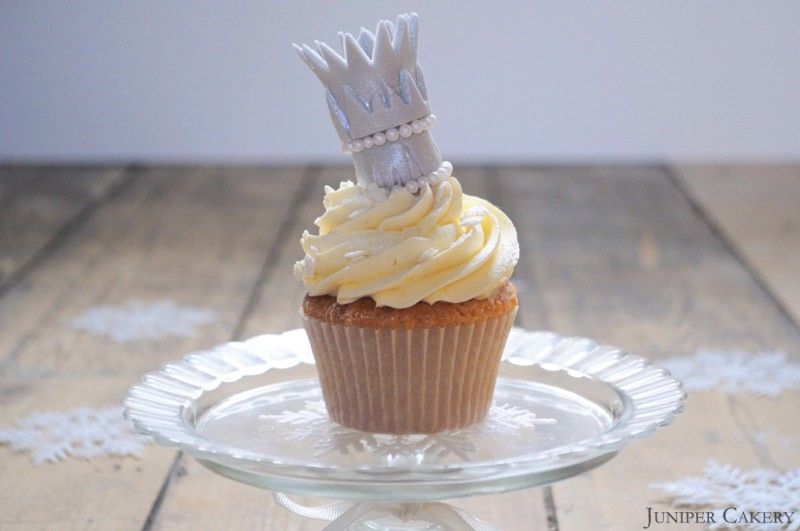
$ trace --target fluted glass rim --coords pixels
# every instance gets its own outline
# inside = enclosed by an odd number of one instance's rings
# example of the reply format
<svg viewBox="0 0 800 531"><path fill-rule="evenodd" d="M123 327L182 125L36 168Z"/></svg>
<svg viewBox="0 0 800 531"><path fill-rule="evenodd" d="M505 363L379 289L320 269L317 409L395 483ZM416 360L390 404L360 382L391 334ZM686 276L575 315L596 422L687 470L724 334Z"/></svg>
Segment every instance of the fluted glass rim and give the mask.
<svg viewBox="0 0 800 531"><path fill-rule="evenodd" d="M140 382L130 388L124 402L124 415L140 433L152 436L159 444L178 448L217 469L235 469L247 474L271 474L310 479L316 476L332 481L412 481L431 477L445 482L485 475L493 477L523 475L532 471L544 471L598 460L618 452L631 440L650 436L657 428L669 425L683 408L686 395L681 383L666 370L656 366L644 358L581 337L563 337L551 332L526 330L516 327L511 330L503 355L504 363L519 367L538 365L544 369L565 370L607 384L619 394L624 409L615 423L599 436L551 451L541 452L523 459L470 462L453 465L374 469L300 464L224 445L206 438L193 426L189 412L202 396L224 385L271 371L288 369L303 364L315 364L305 330L295 329L279 334L264 334L244 341L224 343L209 350L194 352L143 376Z"/></svg>

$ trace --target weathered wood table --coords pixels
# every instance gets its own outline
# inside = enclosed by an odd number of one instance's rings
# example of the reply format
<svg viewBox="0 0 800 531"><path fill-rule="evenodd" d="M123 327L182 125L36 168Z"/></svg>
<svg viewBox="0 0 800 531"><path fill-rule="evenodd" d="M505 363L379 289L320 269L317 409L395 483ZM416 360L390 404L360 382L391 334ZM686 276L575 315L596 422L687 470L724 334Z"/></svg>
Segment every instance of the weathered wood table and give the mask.
<svg viewBox="0 0 800 531"><path fill-rule="evenodd" d="M0 430L33 413L116 406L141 375L186 353L231 340L298 327L302 288L292 277L292 263L300 257L299 237L321 211L322 186L350 178L352 169L309 167L56 167L9 165L0 167ZM782 350L795 365L800 356L800 165L746 166L676 166L456 168L466 192L481 195L501 206L518 225L522 257L514 278L522 299L518 325L591 338L658 361L704 349L752 352ZM699 475L710 458L747 470L761 467L784 471L800 468L800 390L786 388L775 399L715 389L690 393L685 410L671 426L628 446L618 457L594 471L545 488L452 501L473 514L504 529L580 531L602 529L640 529L647 524L647 510L675 511L668 497L651 485ZM0 446L0 528L5 530L72 529L122 530L321 529L325 523L304 520L275 505L269 493L217 476L176 451L152 444L140 459L107 457L34 465L28 454ZM213 311L214 318L184 337L130 338L123 342L75 328L69 324L92 308L162 301ZM704 529L701 524L655 524L652 529Z"/></svg>

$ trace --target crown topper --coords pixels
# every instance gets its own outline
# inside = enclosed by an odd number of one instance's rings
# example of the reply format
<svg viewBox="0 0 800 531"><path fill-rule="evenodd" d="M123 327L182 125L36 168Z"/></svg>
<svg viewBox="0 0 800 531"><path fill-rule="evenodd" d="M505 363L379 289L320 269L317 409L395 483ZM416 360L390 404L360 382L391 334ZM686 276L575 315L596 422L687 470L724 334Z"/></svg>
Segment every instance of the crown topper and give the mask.
<svg viewBox="0 0 800 531"><path fill-rule="evenodd" d="M357 37L347 33L339 32L343 55L338 53L325 43L315 41L315 47L294 45L296 51L326 87L326 97L332 121L347 153L352 154L358 180L367 183L374 182L386 188L421 180L442 166L442 158L429 131L435 121L432 117L422 69L417 61L418 29L418 16L412 13L398 16L396 25L389 21L380 21L374 34L363 27Z"/></svg>

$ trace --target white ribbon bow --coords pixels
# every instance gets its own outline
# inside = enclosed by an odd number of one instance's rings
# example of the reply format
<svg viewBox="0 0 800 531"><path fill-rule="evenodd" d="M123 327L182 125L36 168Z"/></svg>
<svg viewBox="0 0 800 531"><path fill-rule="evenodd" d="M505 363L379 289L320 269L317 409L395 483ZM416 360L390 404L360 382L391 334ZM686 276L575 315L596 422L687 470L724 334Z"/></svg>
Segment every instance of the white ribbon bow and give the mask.
<svg viewBox="0 0 800 531"><path fill-rule="evenodd" d="M416 520L438 524L448 531L500 531L498 528L470 515L461 509L442 502L404 503L370 502L335 502L330 504L310 507L296 503L281 492L274 492L274 498L277 504L300 516L313 519L331 522L323 531L344 531L351 525L357 522L390 516L394 516L404 522Z"/></svg>

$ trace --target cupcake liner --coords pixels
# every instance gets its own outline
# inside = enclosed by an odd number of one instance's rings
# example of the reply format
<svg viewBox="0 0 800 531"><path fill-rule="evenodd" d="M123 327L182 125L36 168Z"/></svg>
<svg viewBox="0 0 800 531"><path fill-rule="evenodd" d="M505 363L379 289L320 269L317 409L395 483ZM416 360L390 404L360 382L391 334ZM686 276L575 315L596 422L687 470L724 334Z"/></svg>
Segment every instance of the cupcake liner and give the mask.
<svg viewBox="0 0 800 531"><path fill-rule="evenodd" d="M410 329L366 328L334 324L305 316L305 325L316 362L327 411L333 420L347 427L369 432L401 434L418 433L433 433L462 428L483 420L489 408L506 339L517 312L516 308L507 314L490 320L439 327Z"/></svg>

